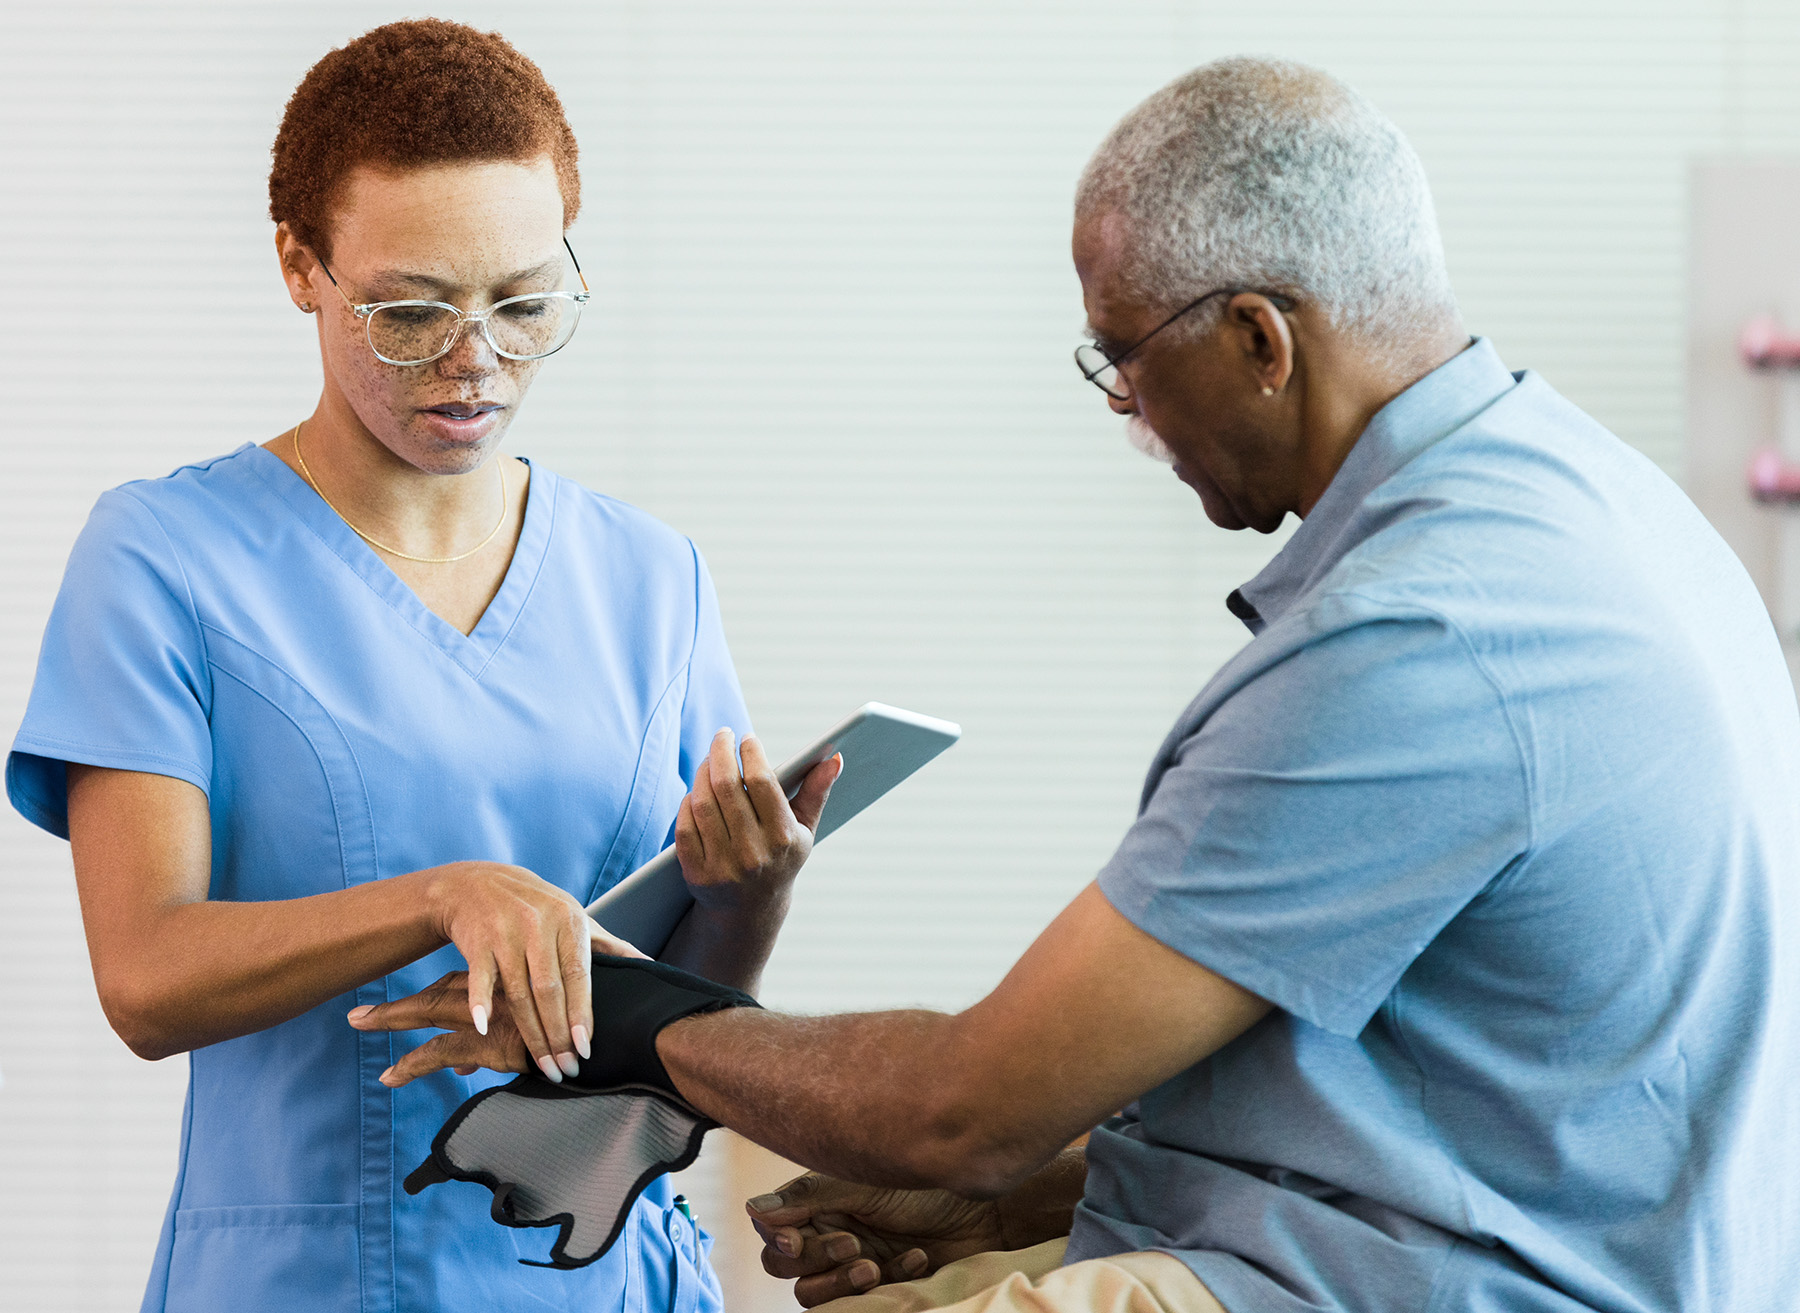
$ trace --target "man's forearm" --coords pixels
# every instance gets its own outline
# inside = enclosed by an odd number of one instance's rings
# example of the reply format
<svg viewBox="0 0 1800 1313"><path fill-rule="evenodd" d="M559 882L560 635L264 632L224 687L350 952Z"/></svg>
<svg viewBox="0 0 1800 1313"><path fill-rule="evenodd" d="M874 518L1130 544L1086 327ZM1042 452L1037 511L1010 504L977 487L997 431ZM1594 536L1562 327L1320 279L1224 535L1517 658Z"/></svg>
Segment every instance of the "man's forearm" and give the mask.
<svg viewBox="0 0 1800 1313"><path fill-rule="evenodd" d="M1074 1133L1068 1128L1036 1125L1029 1107L1010 1107L983 1095L973 1061L960 1042L959 1018L925 1010L806 1018L743 1009L685 1019L664 1029L657 1043L658 1053L682 1095L705 1115L800 1164L838 1177L880 1185L948 1188L967 1195L990 1197L1007 1193L1052 1158Z"/></svg>

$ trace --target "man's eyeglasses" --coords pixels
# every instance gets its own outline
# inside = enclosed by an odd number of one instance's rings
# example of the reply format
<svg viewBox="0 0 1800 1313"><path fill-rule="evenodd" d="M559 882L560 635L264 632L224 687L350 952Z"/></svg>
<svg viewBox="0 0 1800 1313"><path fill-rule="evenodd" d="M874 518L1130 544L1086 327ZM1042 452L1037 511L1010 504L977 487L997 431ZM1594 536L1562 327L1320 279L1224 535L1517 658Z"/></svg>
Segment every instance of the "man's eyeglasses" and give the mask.
<svg viewBox="0 0 1800 1313"><path fill-rule="evenodd" d="M464 311L448 303L424 300L398 300L353 304L321 259L321 266L353 314L364 323L369 346L380 361L397 366L423 365L442 357L453 348L465 325L478 326L495 354L510 360L529 361L552 355L570 341L591 293L567 237L563 240L584 290L531 293L502 299L484 311Z"/></svg>
<svg viewBox="0 0 1800 1313"><path fill-rule="evenodd" d="M1129 400L1132 391L1117 368L1159 333L1191 311L1214 297L1252 291L1264 296L1282 312L1291 311L1294 303L1286 297L1245 287L1229 287L1212 290L1188 303L1116 356L1108 357L1097 343L1086 343L1076 348L1074 355L1077 366L1084 378L1116 400Z"/></svg>

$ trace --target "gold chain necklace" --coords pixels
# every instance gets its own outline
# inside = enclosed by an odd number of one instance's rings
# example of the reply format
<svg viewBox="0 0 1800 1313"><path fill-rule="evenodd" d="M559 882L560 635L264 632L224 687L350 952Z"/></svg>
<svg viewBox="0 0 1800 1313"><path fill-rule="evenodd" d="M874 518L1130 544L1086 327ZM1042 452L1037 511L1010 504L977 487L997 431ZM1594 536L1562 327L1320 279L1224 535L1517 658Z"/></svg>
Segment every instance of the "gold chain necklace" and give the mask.
<svg viewBox="0 0 1800 1313"><path fill-rule="evenodd" d="M506 521L509 508L503 462L505 458L496 453L496 467L500 482L501 502L500 518L486 536L473 547L457 555L438 557L419 556L406 553L379 541L356 526L326 496L307 466L300 446L301 421L292 431L297 462L309 485L327 506L361 539L383 552L401 559L417 563L439 564L459 562L472 556L484 548L495 538Z"/></svg>

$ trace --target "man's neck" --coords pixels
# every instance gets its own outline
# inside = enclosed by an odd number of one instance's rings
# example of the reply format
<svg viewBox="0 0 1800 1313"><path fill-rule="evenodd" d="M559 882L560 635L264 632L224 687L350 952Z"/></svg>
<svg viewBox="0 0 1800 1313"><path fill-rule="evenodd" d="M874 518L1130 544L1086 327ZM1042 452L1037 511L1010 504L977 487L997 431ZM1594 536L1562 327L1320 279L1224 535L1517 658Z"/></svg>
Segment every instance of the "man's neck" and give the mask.
<svg viewBox="0 0 1800 1313"><path fill-rule="evenodd" d="M1404 392L1467 348L1472 340L1459 320L1398 349L1340 336L1313 346L1309 361L1305 411L1302 420L1305 442L1302 455L1297 513L1302 519L1311 512L1376 414Z"/></svg>

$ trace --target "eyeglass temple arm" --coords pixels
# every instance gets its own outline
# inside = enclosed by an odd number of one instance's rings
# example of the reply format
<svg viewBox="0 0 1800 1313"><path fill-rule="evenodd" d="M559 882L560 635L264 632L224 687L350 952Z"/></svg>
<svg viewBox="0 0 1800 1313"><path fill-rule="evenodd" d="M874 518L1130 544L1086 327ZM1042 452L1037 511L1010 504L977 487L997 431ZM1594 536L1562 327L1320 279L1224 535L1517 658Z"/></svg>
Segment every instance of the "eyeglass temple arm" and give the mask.
<svg viewBox="0 0 1800 1313"><path fill-rule="evenodd" d="M327 263L315 253L316 258L337 292L348 308L354 312L356 308L345 293L331 272Z"/></svg>
<svg viewBox="0 0 1800 1313"><path fill-rule="evenodd" d="M562 239L566 250L567 250L576 269L578 277L581 281L584 293L592 291L587 284L579 262L565 233Z"/></svg>

